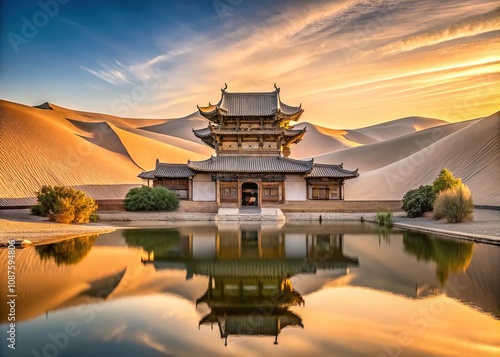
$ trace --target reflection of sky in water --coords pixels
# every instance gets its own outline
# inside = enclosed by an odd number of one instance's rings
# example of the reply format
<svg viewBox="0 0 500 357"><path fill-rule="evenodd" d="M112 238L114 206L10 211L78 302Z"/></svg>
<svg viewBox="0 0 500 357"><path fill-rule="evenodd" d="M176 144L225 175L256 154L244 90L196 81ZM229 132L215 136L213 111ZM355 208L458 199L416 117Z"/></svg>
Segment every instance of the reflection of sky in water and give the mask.
<svg viewBox="0 0 500 357"><path fill-rule="evenodd" d="M229 229L218 235L228 239L217 241L215 228L182 227L177 235L169 238L171 242L157 251L176 263L171 266L140 262L148 256L141 247L128 247L121 231L101 236L83 259L72 265L57 264L55 259L41 259L34 248L16 251L18 301L17 348L14 354L2 343L2 355L24 356L34 354L33 349L46 356L54 352L47 345L59 343L58 356L116 355L125 356L204 355L208 356L269 354L295 356L308 355L494 355L500 352L499 321L490 314L499 315L499 282L495 277L499 267L499 247L474 244L472 258L458 256L465 265L456 270L457 261L446 263L453 267L443 287L438 279L435 245L427 243L410 251L400 231L381 239L371 226L345 225L335 227L324 225L311 228L307 238L302 227L286 226L281 230L260 230L261 254L277 254L278 261L308 257L303 242L330 235L338 242L339 233L345 232L341 239L343 256L359 260L359 267L351 266L346 269L329 269L325 262L315 273L294 275L291 279L294 288L305 299L305 306L290 306L289 311L301 318L304 328L289 326L279 332L278 345L274 345L274 336L229 336L227 347L217 325L197 325L211 310L204 302L195 306L195 301L207 292L209 277L195 274L187 280L187 269L202 269L201 265L189 263L197 259L213 259L219 249L237 249L237 244L243 244L239 250L248 263L260 246L250 234L246 244L237 239L228 244L238 234ZM73 337L61 334L65 328L77 334ZM471 251L471 243L459 249ZM191 254L190 258L182 257L182 251ZM2 319L2 330L7 326ZM2 305L2 318L6 315Z"/></svg>

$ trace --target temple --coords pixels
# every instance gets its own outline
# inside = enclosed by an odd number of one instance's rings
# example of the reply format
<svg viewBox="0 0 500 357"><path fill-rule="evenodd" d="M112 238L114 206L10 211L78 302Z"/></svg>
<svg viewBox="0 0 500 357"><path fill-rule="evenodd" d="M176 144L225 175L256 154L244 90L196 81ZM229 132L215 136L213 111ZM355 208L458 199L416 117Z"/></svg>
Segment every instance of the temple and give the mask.
<svg viewBox="0 0 500 357"><path fill-rule="evenodd" d="M219 206L237 207L246 206L262 206L290 201L325 200L344 200L344 180L357 177L359 172L344 169L342 164L338 165L314 164L313 160L298 160L289 158L292 145L299 142L306 133L306 128L294 129L293 125L299 120L304 110L299 106L287 105L281 101L280 90L275 84L275 90L271 92L245 93L229 93L226 85L217 104L198 107L199 113L209 121L207 127L193 131L194 135L215 150L215 155L203 161L190 161L186 164L173 164L157 162L154 170L142 172L139 177L158 186L166 187L176 193L180 199L195 201L217 202Z"/></svg>

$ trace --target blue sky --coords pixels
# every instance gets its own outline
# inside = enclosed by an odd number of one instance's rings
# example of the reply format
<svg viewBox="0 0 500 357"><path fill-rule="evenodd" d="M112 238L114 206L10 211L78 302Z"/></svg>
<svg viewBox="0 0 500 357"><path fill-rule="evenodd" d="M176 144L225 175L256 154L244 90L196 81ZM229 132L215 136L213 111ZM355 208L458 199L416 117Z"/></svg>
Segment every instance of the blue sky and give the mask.
<svg viewBox="0 0 500 357"><path fill-rule="evenodd" d="M457 121L490 114L498 110L500 71L500 12L496 1L455 1L451 2L390 0L356 1L260 1L238 0L196 1L144 1L50 0L32 1L2 0L1 5L0 98L28 105L35 105L48 101L63 107L130 117L168 118L185 116L195 111L197 106L218 101L221 89L227 82L230 91L271 91L275 82L281 87L282 100L292 105L302 104L305 110L303 120L334 128L353 128L406 116L419 115Z"/></svg>

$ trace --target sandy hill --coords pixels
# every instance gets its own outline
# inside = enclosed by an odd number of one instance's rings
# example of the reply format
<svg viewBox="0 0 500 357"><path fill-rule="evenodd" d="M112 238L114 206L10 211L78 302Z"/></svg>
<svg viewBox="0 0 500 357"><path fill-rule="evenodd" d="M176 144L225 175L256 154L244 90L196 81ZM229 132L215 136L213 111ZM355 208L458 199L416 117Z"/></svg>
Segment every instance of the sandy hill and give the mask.
<svg viewBox="0 0 500 357"><path fill-rule="evenodd" d="M367 172L390 164L397 160L404 158L425 148L430 145L459 130L472 124L473 120L445 125L442 125L391 139L370 144L351 148L315 156L314 160L318 163L337 163L344 162L355 168L359 168L361 172Z"/></svg>
<svg viewBox="0 0 500 357"><path fill-rule="evenodd" d="M179 163L206 158L214 152L193 135L192 130L205 127L209 122L197 113L174 119L135 119L73 110L46 103L35 108L0 100L0 205L27 204L33 201L34 194L43 184L76 186L97 198L122 198L129 188L142 183L136 176L143 170L153 169L157 158L162 161ZM476 204L499 204L500 198L497 182L499 178L499 114L490 117L451 124L441 120L421 117L410 117L359 129L339 130L327 128L306 122L297 124L296 129L307 127L307 132L302 141L291 149L294 158L314 157L316 163L343 163L347 169L360 168L360 178L346 182L346 199L400 199L407 190L432 181L442 167L447 167L471 186Z"/></svg>
<svg viewBox="0 0 500 357"><path fill-rule="evenodd" d="M310 123L305 122L294 125L294 129L301 129L305 127L307 131L302 140L291 148L291 154L293 158L297 158L312 157L323 154L327 152L332 152L360 145L365 143L351 139L353 138L351 131L345 130L339 130L329 129ZM373 139L366 137L365 144L366 143L373 142Z"/></svg>
<svg viewBox="0 0 500 357"><path fill-rule="evenodd" d="M346 182L346 199L400 199L406 191L424 184L431 184L441 168L446 167L453 172L456 177L461 177L464 183L470 187L476 204L489 205L500 205L500 188L498 184L500 177L500 116L498 112L488 117L468 123L450 124L458 130L413 153L407 151L407 156L401 154L407 145L412 143L412 136L407 136L407 140L396 140L391 147L393 155L393 162L388 161L385 165L370 171L361 172L360 178ZM378 156L374 149L379 149L381 157L387 154L384 147L371 148L373 157ZM445 133L445 128L441 127Z"/></svg>
<svg viewBox="0 0 500 357"><path fill-rule="evenodd" d="M363 128L339 130L328 128L306 122L295 125L295 129L301 129L306 126L308 132L300 142L292 148L292 156L296 158L307 158L316 157L320 155L363 145L367 145L392 139L421 131L426 129L441 126L449 123L438 119L419 117L407 117Z"/></svg>
<svg viewBox="0 0 500 357"><path fill-rule="evenodd" d="M58 106L51 103L45 103L36 107L39 108L53 110L64 114L69 117L83 121L98 122L107 121L105 122L111 123L118 126L136 128L147 125L155 125L164 123L169 121L169 119L154 119L132 118L126 118L118 117L106 114L86 112L73 110Z"/></svg>
<svg viewBox="0 0 500 357"><path fill-rule="evenodd" d="M99 198L112 198L115 192L122 197L123 187L132 184L140 184L141 180L137 176L141 171L153 168L158 157L161 161L177 162L185 162L189 159L204 159L210 151L200 144L195 144L190 141L164 135L160 138L145 134L138 128L147 124L163 124L169 121L162 119L138 119L120 118L107 115L79 112L46 103L38 107L31 107L6 101L0 101L0 182L0 205L23 204L23 198L34 197L34 193L44 184L86 187L108 184L111 197L95 197ZM93 188L93 192L102 192Z"/></svg>
<svg viewBox="0 0 500 357"><path fill-rule="evenodd" d="M432 118L428 118L416 116L408 117L394 120L387 122L359 129L356 131L378 140L386 140L415 132L435 126L449 124L446 121Z"/></svg>
<svg viewBox="0 0 500 357"><path fill-rule="evenodd" d="M208 124L208 120L200 115L196 112L182 118L172 119L168 121L163 123L150 125L141 127L141 129L152 132L160 134L166 134L198 143L201 141L193 135L193 129L200 129L206 127Z"/></svg>

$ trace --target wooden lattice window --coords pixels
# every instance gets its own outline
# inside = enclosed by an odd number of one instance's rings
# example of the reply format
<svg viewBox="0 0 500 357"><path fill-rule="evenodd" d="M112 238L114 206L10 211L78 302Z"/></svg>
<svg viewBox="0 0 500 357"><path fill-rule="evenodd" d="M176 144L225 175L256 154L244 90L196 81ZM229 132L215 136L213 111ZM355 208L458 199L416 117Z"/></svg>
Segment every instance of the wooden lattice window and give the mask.
<svg viewBox="0 0 500 357"><path fill-rule="evenodd" d="M329 199L329 188L313 188L312 191L312 199L317 199L322 200Z"/></svg>

